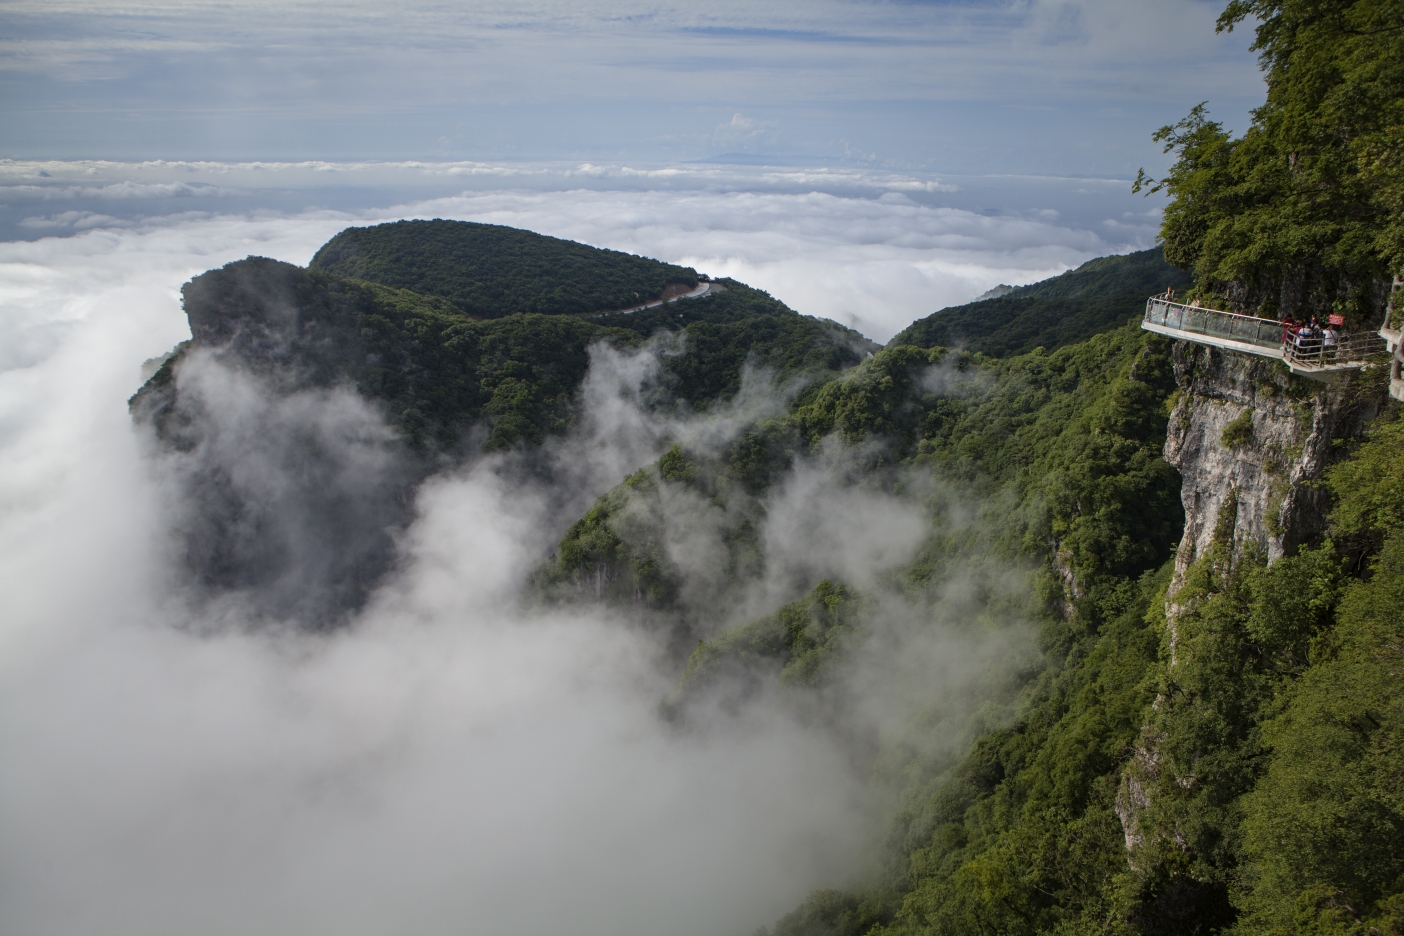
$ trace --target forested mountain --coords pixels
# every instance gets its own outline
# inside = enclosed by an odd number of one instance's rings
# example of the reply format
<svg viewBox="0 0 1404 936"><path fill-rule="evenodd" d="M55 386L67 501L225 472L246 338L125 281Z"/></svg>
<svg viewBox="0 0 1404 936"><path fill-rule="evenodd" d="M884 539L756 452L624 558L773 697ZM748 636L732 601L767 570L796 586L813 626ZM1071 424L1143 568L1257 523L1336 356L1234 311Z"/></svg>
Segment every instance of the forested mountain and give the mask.
<svg viewBox="0 0 1404 936"><path fill-rule="evenodd" d="M485 321L475 320L442 298L343 277L255 256L197 277L182 289L193 342L171 357L133 400L133 408L165 425L175 399L155 392L168 385L184 354L198 347L215 348L265 372L276 371L308 387L349 381L360 393L384 407L388 419L416 446L454 447L475 431L484 432L488 449L541 441L548 433L563 431L573 418L573 397L589 365L588 346L604 340L632 347L660 332L679 333L689 352L666 358L673 392L699 409L738 390L744 366L764 368L780 381L815 380L855 364L878 345L835 323L797 314L761 291L727 280L723 292L638 312L594 317L518 314Z"/></svg>
<svg viewBox="0 0 1404 936"><path fill-rule="evenodd" d="M194 278L182 291L193 338L175 350L129 403L134 417L152 426L161 445L204 467L186 472L181 498L201 505L187 516L182 550L195 583L208 590L246 594L267 617L330 626L358 607L394 562L394 537L413 517L413 492L425 477L483 451L530 451L576 426L583 411L579 397L595 344L633 351L656 337L667 344L654 390L664 404L702 412L735 396L748 370L765 386L794 388L826 380L880 347L834 322L800 315L762 292L727 279L716 292L631 313L592 317L520 313L479 321L442 298L253 256ZM196 379L182 385L182 368L196 358L252 375L287 397L350 391L368 403L394 435L383 439L364 427L357 464L345 464L338 445L311 435L283 445L237 439L214 415L210 389ZM229 459L274 459L287 477L275 496L259 489L257 476L267 467L235 469ZM578 286L608 291L608 269L621 256L598 250L603 280ZM346 477L359 478L354 492L341 490Z"/></svg>
<svg viewBox="0 0 1404 936"><path fill-rule="evenodd" d="M1142 314L1147 297L1172 287L1181 292L1192 282L1189 274L1165 262L1161 247L1126 255L1097 258L1052 279L1013 289L999 296L944 309L917 321L896 336L889 344L956 346L995 357L1026 353L1039 346L1048 351L1082 341Z"/></svg>
<svg viewBox="0 0 1404 936"><path fill-rule="evenodd" d="M663 347L658 408L693 414L735 397L748 364L770 376L771 404L727 435L650 450L651 463L592 488L524 587L527 602L608 608L631 625L667 635L678 683L659 711L683 732L699 716L720 721L764 696L834 733L892 805L878 866L846 889L821 890L771 928L772 936L896 936L908 934L1404 934L1404 424L1378 365L1315 383L1273 361L1157 337L1129 322L1150 294L1175 284L1259 311L1344 311L1355 326L1376 328L1399 273L1397 175L1404 79L1404 13L1397 3L1233 0L1222 27L1255 17L1270 90L1247 135L1232 141L1200 111L1160 134L1180 155L1167 180L1166 255L1195 276L1168 267L1159 250L1093 261L1060 277L922 319L883 348L730 280L723 292L628 314L524 314L518 297L549 294L547 267L527 262L522 289L478 319L475 271L458 276L450 222L390 225L337 236L308 270L254 257L195 278L184 291L193 337L131 401L169 456L186 460L186 500L202 505L185 550L201 588L267 593L270 619L325 627L362 600L389 564L419 483L487 451L515 454L522 469L577 423L592 347ZM324 462L320 436L299 439L297 469L268 482L237 461L250 438L228 443L202 403L198 363L226 361L280 389L269 411L302 393L344 391L381 414L355 466ZM766 532L788 502L809 511L791 540L828 558L826 568L778 559ZM616 254L582 260L581 289L617 305ZM409 247L426 230L449 245L417 270ZM949 668L948 646L994 647L964 671ZM868 562L903 535L915 545L898 564ZM873 718L901 690L901 725ZM304 553L321 564L290 576ZM377 245L361 267L352 246ZM518 281L504 259L494 281Z"/></svg>
<svg viewBox="0 0 1404 936"><path fill-rule="evenodd" d="M460 221L397 221L366 228L347 228L318 250L309 268L445 299L460 313L476 318L498 318L512 313L589 314L628 308L660 297L669 286L695 287L699 281L696 270L504 226Z"/></svg>

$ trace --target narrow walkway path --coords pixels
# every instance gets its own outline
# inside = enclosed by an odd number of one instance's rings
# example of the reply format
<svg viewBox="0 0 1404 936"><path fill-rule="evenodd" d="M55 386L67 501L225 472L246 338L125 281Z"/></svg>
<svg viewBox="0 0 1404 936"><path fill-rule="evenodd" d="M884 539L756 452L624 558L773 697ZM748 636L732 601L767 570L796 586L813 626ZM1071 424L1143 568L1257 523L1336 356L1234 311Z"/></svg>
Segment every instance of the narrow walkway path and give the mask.
<svg viewBox="0 0 1404 936"><path fill-rule="evenodd" d="M1386 349L1384 340L1378 334L1362 333L1341 335L1333 346L1326 346L1321 338L1300 339L1287 334L1283 322L1172 302L1162 298L1154 297L1148 300L1142 324L1143 329L1169 337L1284 361L1293 373L1323 380L1329 373L1370 366Z"/></svg>
<svg viewBox="0 0 1404 936"><path fill-rule="evenodd" d="M598 315L629 313L655 307L685 299L692 299L715 293L725 292L726 287L714 282L702 282L695 288L687 293L667 299L657 299L635 306L608 312L592 313Z"/></svg>

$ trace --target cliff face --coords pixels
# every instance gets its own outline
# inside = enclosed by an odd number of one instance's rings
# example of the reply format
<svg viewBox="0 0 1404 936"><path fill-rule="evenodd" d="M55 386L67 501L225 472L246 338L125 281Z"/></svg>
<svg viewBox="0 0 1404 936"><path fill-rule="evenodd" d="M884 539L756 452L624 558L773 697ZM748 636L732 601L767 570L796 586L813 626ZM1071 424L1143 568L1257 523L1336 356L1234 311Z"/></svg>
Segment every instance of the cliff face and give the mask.
<svg viewBox="0 0 1404 936"><path fill-rule="evenodd" d="M1373 373L1347 372L1328 385L1291 376L1277 362L1179 341L1173 355L1180 393L1170 419L1164 457L1182 473L1185 529L1176 560L1174 592L1189 565L1216 541L1232 544L1236 550L1255 546L1264 551L1270 563L1316 538L1324 529L1327 493L1317 484L1336 450L1336 440L1358 436L1366 422L1377 414L1383 401Z"/></svg>
<svg viewBox="0 0 1404 936"><path fill-rule="evenodd" d="M1166 602L1166 660L1163 686L1179 685L1184 660L1179 638L1185 608L1175 600L1192 564L1216 546L1228 546L1236 557L1253 550L1271 563L1317 541L1325 533L1329 496L1321 481L1328 466L1343 453L1339 442L1358 437L1386 403L1387 369L1339 373L1327 384L1292 376L1278 362L1187 342L1176 342L1173 358L1179 392L1169 420L1164 458L1181 472L1185 525ZM1167 839L1183 850L1187 846L1180 831L1159 814L1156 788L1191 790L1200 779L1169 764L1163 720L1168 703L1162 690L1123 774L1116 805L1132 867L1138 867L1142 846Z"/></svg>

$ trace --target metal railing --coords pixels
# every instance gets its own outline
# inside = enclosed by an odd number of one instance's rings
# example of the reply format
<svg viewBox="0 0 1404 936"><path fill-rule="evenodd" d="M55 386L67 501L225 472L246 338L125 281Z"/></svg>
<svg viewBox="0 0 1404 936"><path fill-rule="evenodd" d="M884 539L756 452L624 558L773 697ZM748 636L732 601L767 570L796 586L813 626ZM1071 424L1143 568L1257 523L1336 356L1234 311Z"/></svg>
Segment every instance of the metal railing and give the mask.
<svg viewBox="0 0 1404 936"><path fill-rule="evenodd" d="M1367 358L1386 351L1386 342L1376 334L1361 333L1339 337L1333 344L1320 337L1290 336L1283 346L1283 358L1290 364L1307 369L1325 369L1348 366L1360 366Z"/></svg>
<svg viewBox="0 0 1404 936"><path fill-rule="evenodd" d="M1280 321L1260 318L1172 302L1161 298L1152 298L1147 301L1145 322L1191 333L1244 342L1266 348L1280 349L1283 345L1284 327Z"/></svg>
<svg viewBox="0 0 1404 936"><path fill-rule="evenodd" d="M1153 297L1147 301L1144 323L1187 333L1186 338L1192 341L1191 334L1243 343L1263 349L1264 355L1282 358L1296 369L1321 370L1363 366L1367 359L1386 350L1385 340L1372 333L1359 333L1337 336L1331 344L1320 334L1304 336L1290 332L1283 322L1179 303Z"/></svg>

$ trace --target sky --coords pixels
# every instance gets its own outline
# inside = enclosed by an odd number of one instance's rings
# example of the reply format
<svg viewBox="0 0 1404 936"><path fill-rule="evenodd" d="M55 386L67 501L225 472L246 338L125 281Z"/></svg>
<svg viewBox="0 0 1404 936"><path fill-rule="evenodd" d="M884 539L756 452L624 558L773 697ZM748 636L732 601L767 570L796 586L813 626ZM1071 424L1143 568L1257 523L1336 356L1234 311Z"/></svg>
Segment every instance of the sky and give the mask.
<svg viewBox="0 0 1404 936"><path fill-rule="evenodd" d="M1168 165L1149 134L1201 102L1238 132L1264 90L1244 33L1214 34L1219 3L1179 0L732 3L0 2L0 595L0 931L17 934L228 933L751 934L815 889L862 880L887 815L869 768L828 731L774 697L679 734L657 717L678 673L653 639L599 609L546 613L519 600L525 580L581 509L681 437L719 445L750 415L784 404L764 393L729 410L671 422L639 402L661 349L595 353L579 428L550 455L570 494L542 491L490 457L437 478L418 495L395 573L351 626L333 635L269 634L239 608L195 608L172 583L173 494L191 465L155 457L126 410L154 360L188 337L179 287L200 272L254 254L303 264L340 229L402 218L444 217L504 224L676 262L765 289L798 311L834 319L884 342L915 319L1003 284L1034 283L1095 257L1153 246L1163 202L1130 193L1135 171ZM881 617L890 665L853 671L851 734L916 744L910 725L963 724L982 685L1024 658L1028 629L973 633L970 594L1020 594L1021 570L994 569L995 583L939 596L918 621L900 607ZM849 483L842 466L815 461L776 486L760 541L786 580L764 583L755 607L792 597L791 582L844 572L867 582L911 559L921 505ZM276 449L283 434L316 436L354 468L389 430L349 392L280 399L254 380L205 361L184 376L229 431L231 466L275 487L300 484ZM676 532L680 558L698 591L716 588L702 520ZM925 732L918 744L956 750L959 733Z"/></svg>
<svg viewBox="0 0 1404 936"><path fill-rule="evenodd" d="M112 4L87 0L11 0L0 6L0 155L17 158L268 160L566 160L667 162L758 156L949 172L1124 175L1155 159L1147 135L1203 99L1238 129L1262 90L1244 32L1214 35L1219 3L1196 0L1028 0L732 2L471 3L143 2Z"/></svg>
<svg viewBox="0 0 1404 936"><path fill-rule="evenodd" d="M0 10L0 240L37 240L99 229L186 223L198 217L328 217L350 224L424 215L491 220L743 278L803 312L836 319L882 342L923 314L976 297L995 285L1033 282L1092 258L1153 246L1163 199L1129 192L1138 168L1161 172L1169 161L1149 135L1204 100L1231 131L1243 129L1264 88L1244 31L1214 32L1219 3L1200 0L1020 0L933 2L817 0L801 3L504 3L94 2L7 0ZM279 258L306 262L306 249Z"/></svg>

